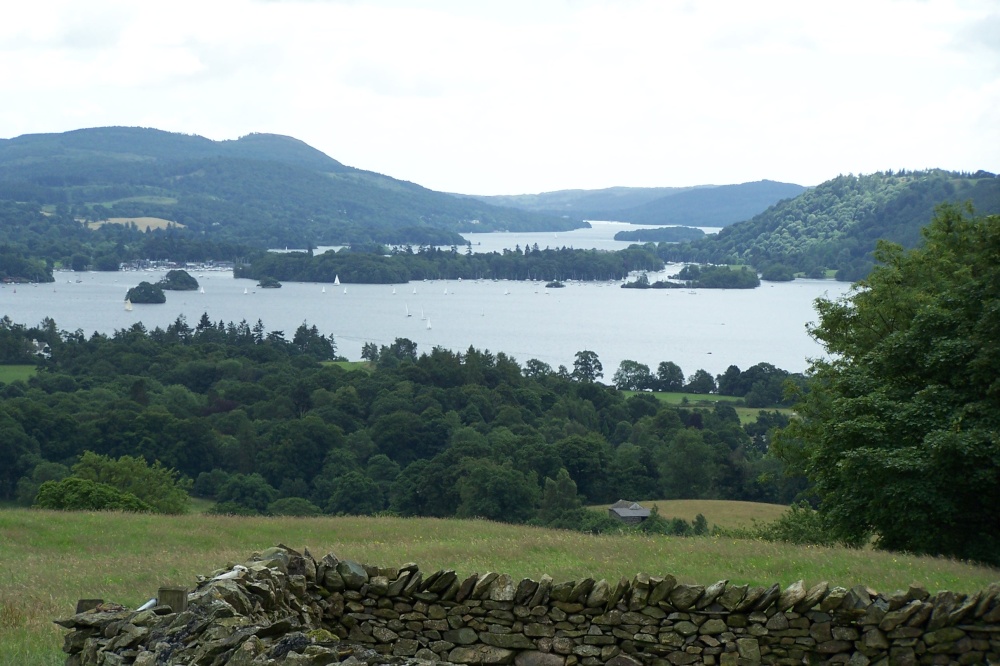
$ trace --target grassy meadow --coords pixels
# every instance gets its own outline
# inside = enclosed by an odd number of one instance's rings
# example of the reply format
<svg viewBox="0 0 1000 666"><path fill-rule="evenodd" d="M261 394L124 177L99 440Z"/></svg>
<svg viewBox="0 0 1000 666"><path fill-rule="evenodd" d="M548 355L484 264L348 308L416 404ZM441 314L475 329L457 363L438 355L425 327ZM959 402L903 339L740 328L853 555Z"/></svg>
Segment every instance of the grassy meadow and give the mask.
<svg viewBox="0 0 1000 666"><path fill-rule="evenodd" d="M0 509L0 661L0 665L63 664L61 648L64 632L51 620L72 614L77 598L101 598L134 607L152 597L161 585L194 585L195 577L246 559L254 552L281 542L296 549L308 548L316 558L328 553L366 563L396 566L412 560L428 572L447 567L463 574L497 571L536 579L546 572L558 581L590 576L612 580L641 572L676 575L680 581L707 584L723 578L738 583L786 585L803 578L808 585L822 580L847 587L861 583L890 592L916 582L933 591L945 589L968 593L1000 579L1000 570L936 558L727 539L648 536L600 536L479 521L352 517L326 518L240 518L193 514L177 516Z"/></svg>
<svg viewBox="0 0 1000 666"><path fill-rule="evenodd" d="M134 223L140 231L166 229L170 227L184 227L184 225L179 223L161 218L153 217L124 217L122 218L110 218L100 221L88 223L88 227L92 229L96 229L105 224L118 224L122 225Z"/></svg>
<svg viewBox="0 0 1000 666"><path fill-rule="evenodd" d="M31 377L35 375L38 367L34 365L0 365L0 383L4 384L8 384L15 381L26 381Z"/></svg>
<svg viewBox="0 0 1000 666"><path fill-rule="evenodd" d="M703 515L710 526L718 526L724 528L750 527L755 521L759 523L772 522L781 516L789 507L783 505L738 501L716 500L637 500L626 498L636 502L647 508L657 507L660 516L666 518L680 518L692 523L698 514ZM609 504L588 507L596 510L607 511Z"/></svg>
<svg viewBox="0 0 1000 666"><path fill-rule="evenodd" d="M651 392L652 395L662 402L671 405L712 410L717 402L742 403L743 398L732 396L726 396L714 394L698 394L679 392ZM776 411L790 416L794 413L792 409L779 407L761 408L746 407L741 405L732 405L739 416L742 424L755 422L760 411ZM641 392L633 391L621 391L627 395L633 395Z"/></svg>

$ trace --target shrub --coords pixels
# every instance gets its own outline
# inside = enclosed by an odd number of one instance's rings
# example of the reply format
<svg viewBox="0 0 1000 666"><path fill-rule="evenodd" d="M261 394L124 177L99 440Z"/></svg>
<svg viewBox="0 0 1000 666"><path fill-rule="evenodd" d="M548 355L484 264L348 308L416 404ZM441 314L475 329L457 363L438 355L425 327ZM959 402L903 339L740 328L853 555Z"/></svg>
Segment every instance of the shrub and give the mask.
<svg viewBox="0 0 1000 666"><path fill-rule="evenodd" d="M322 512L320 508L311 502L301 497L287 497L275 501L269 504L267 508L268 513L275 516L285 516L308 517L321 515Z"/></svg>
<svg viewBox="0 0 1000 666"><path fill-rule="evenodd" d="M39 488L34 505L36 508L62 510L120 511L135 512L151 512L153 508L130 493L123 492L109 485L75 477L71 477L58 481L47 481Z"/></svg>

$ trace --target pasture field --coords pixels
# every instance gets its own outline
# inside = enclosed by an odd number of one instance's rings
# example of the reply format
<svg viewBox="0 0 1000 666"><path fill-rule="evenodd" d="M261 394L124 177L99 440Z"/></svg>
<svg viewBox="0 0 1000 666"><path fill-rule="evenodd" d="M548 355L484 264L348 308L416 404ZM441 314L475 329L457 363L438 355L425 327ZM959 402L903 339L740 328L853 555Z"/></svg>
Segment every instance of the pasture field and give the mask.
<svg viewBox="0 0 1000 666"><path fill-rule="evenodd" d="M651 392L650 394L662 402L673 406L705 409L712 410L717 402L742 403L743 398L711 394L697 394L678 392ZM739 416L742 424L752 423L756 421L759 412L764 411L776 411L791 417L794 413L793 409L782 407L755 408L738 405L732 405ZM633 391L622 391L627 397L641 392Z"/></svg>
<svg viewBox="0 0 1000 666"><path fill-rule="evenodd" d="M121 218L110 218L100 221L88 223L88 227L92 229L96 229L105 224L122 224L135 223L137 228L141 231L163 229L170 227L184 227L184 225L179 223L161 218L153 217L123 217Z"/></svg>
<svg viewBox="0 0 1000 666"><path fill-rule="evenodd" d="M37 367L33 365L0 365L0 383L8 384L15 381L26 381L31 377L35 375L37 371Z"/></svg>
<svg viewBox="0 0 1000 666"><path fill-rule="evenodd" d="M413 560L426 572L447 568L464 575L494 571L538 579L544 572L561 581L592 577L614 580L641 572L674 575L682 582L706 584L725 578L735 583L787 585L802 578L808 586L822 580L847 587L863 583L877 590L893 591L917 582L930 590L974 591L1000 579L1000 570L941 559L880 552L811 547L709 537L693 538L635 535L603 536L478 521L381 517L295 518L241 518L191 514L183 516L0 509L0 665L34 666L63 664L61 649L63 632L51 620L72 614L78 598L101 598L134 607L148 600L163 585L194 586L195 578L246 559L254 552L279 543L298 549L308 548L316 558L328 553L365 563L396 566Z"/></svg>
<svg viewBox="0 0 1000 666"><path fill-rule="evenodd" d="M650 509L656 506L661 517L668 518L681 518L692 523L698 514L703 515L710 526L717 526L728 529L752 526L754 522L763 523L774 521L787 511L788 507L783 505L738 501L716 500L633 500ZM588 507L606 512L610 505L597 505Z"/></svg>

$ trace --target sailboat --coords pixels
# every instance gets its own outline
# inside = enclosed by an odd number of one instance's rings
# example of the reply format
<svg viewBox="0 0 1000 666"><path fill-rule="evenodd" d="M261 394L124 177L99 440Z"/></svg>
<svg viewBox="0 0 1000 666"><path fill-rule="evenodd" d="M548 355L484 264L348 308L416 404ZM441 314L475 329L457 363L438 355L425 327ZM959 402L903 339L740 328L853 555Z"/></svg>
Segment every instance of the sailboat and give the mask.
<svg viewBox="0 0 1000 666"><path fill-rule="evenodd" d="M417 290L415 286L412 293L415 294L417 294Z"/></svg>
<svg viewBox="0 0 1000 666"><path fill-rule="evenodd" d="M394 295L396 294L396 290L395 287L393 287L392 292L393 296Z"/></svg>
<svg viewBox="0 0 1000 666"><path fill-rule="evenodd" d="M344 294L347 294L347 288L345 287L343 291Z"/></svg>
<svg viewBox="0 0 1000 666"><path fill-rule="evenodd" d="M133 306L130 300L131 299L126 299L124 305L125 312L126 311L131 311L133 310Z"/></svg>
<svg viewBox="0 0 1000 666"><path fill-rule="evenodd" d="M448 291L446 286L443 293L446 295L447 295Z"/></svg>
<svg viewBox="0 0 1000 666"><path fill-rule="evenodd" d="M406 318L407 317L411 317L412 315L409 310L408 307L408 305L405 305Z"/></svg>
<svg viewBox="0 0 1000 666"><path fill-rule="evenodd" d="M340 285L339 274L335 276L334 285Z"/></svg>
<svg viewBox="0 0 1000 666"><path fill-rule="evenodd" d="M205 292L205 291L204 287L200 287L200 293L204 294Z"/></svg>
<svg viewBox="0 0 1000 666"><path fill-rule="evenodd" d="M426 328L427 330L431 330L432 327L429 318L427 319Z"/></svg>
<svg viewBox="0 0 1000 666"><path fill-rule="evenodd" d="M326 290L324 285L321 290L321 293L326 293Z"/></svg>
<svg viewBox="0 0 1000 666"><path fill-rule="evenodd" d="M248 289L246 288L244 288L244 292L242 293L247 294L248 294Z"/></svg>
<svg viewBox="0 0 1000 666"><path fill-rule="evenodd" d="M421 311L421 315L420 319L423 320L427 319L426 318L424 314L424 312L422 308Z"/></svg>

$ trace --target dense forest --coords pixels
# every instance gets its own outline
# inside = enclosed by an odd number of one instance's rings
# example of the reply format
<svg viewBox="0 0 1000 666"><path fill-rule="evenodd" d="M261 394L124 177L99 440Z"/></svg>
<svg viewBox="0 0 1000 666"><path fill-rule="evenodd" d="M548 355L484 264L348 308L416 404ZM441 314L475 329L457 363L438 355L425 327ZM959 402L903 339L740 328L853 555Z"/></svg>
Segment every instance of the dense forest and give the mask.
<svg viewBox="0 0 1000 666"><path fill-rule="evenodd" d="M437 348L419 353L415 343L402 338L387 346L365 345L366 364L336 364L336 343L305 322L289 335L257 324L212 322L205 315L193 327L180 318L165 329L145 330L141 323L107 336L60 331L52 319L30 328L0 319L0 360L7 363L37 359L38 373L26 382L16 381L0 386L0 497L31 504L41 484L73 478L87 451L106 460L131 460L176 471L179 486L216 501L222 513L370 513L390 511L403 515L476 516L514 522L558 519L544 512L546 489L572 490L569 505L645 497L718 498L789 503L802 488L802 480L783 476L782 465L768 454L770 430L788 420L777 411L763 412L755 423L743 426L731 405L706 410L669 406L649 393L630 394L602 384L603 368L594 352L578 351L573 369L551 367L533 358L522 365L508 355L470 348L461 354ZM700 369L687 378L673 362L660 365L664 386L744 395L775 390L788 375L764 364L742 372L733 366L717 379ZM34 340L48 345L45 356L37 356Z"/></svg>
<svg viewBox="0 0 1000 666"><path fill-rule="evenodd" d="M717 234L689 244L662 246L660 256L666 260L705 263L746 263L764 274L787 275L799 273L812 277L823 277L826 270L836 270L838 279L852 281L862 278L871 270L876 243L880 239L895 242L909 248L917 245L922 227L930 222L936 206L946 202L970 202L979 213L988 214L1000 212L1000 178L985 172L966 174L932 170L889 172L859 176L843 175L822 184L793 199L781 202L749 220L723 229Z"/></svg>
<svg viewBox="0 0 1000 666"><path fill-rule="evenodd" d="M462 242L459 231L532 230L565 230L586 225L578 219L508 209L432 191L421 186L344 165L294 138L256 133L230 142L141 128L109 127L54 134L27 135L0 141L0 200L33 203L35 208L64 206L74 219L95 221L109 218L156 217L175 222L196 238L207 238L216 243L241 244L257 247L302 247L366 242L451 244Z"/></svg>

